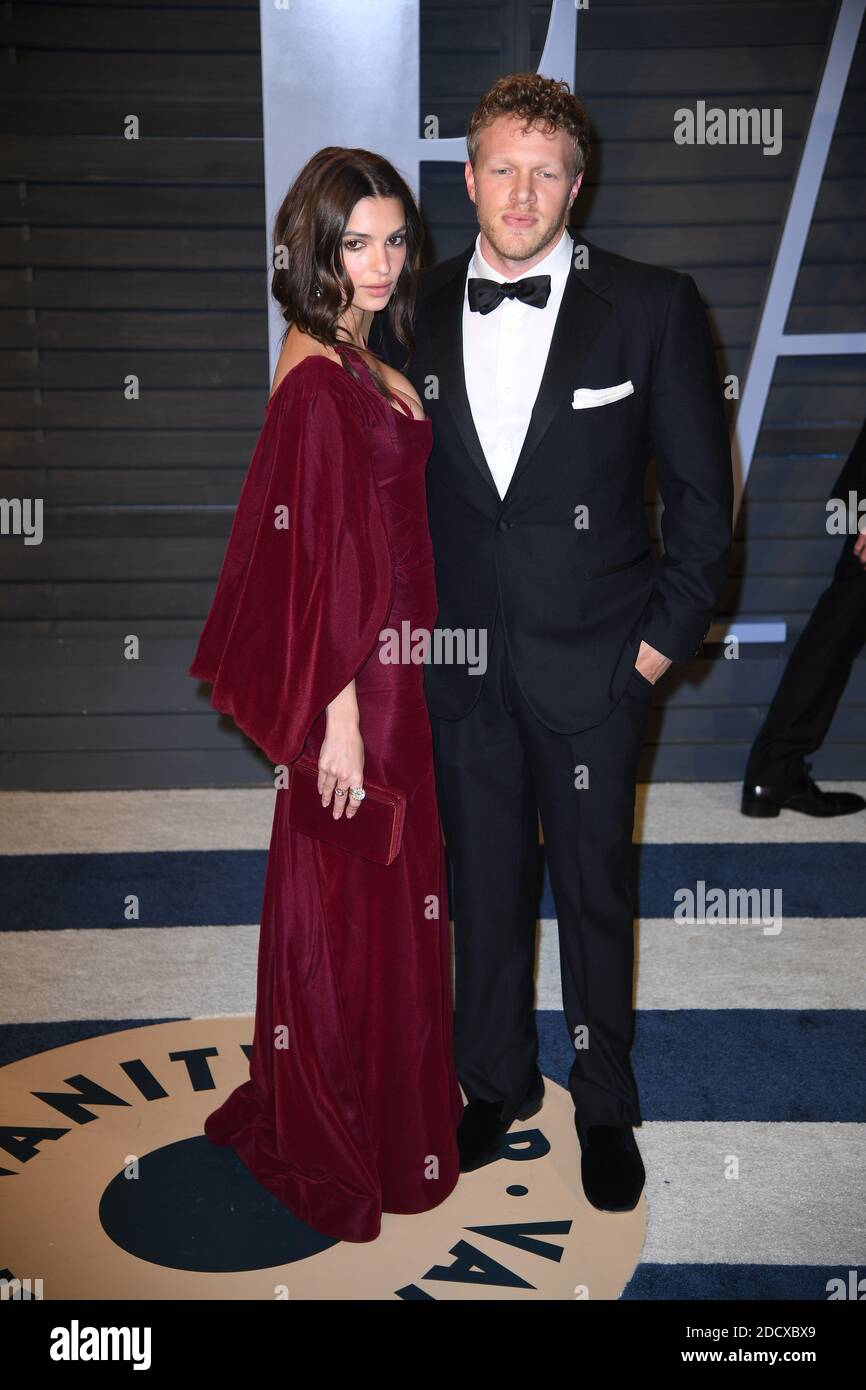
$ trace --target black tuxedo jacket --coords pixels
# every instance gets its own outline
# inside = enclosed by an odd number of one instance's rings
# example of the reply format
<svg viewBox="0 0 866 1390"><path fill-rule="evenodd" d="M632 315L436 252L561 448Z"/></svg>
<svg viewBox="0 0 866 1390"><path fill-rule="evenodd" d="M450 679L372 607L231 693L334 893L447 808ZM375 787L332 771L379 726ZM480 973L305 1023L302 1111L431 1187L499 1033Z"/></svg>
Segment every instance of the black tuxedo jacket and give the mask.
<svg viewBox="0 0 866 1390"><path fill-rule="evenodd" d="M526 437L504 499L498 494L474 427L464 381L462 331L464 283L473 248L420 274L413 355L406 371L433 421L434 442L425 477L439 607L437 629L487 629L488 641L500 608L509 652L521 688L540 719L557 732L575 732L603 721L624 691L642 638L676 662L700 650L725 578L731 537L732 471L728 432L713 347L702 303L691 276L608 253L567 228L588 261L587 269L572 263ZM465 664L434 660L425 668L425 692L432 715L453 719L465 716L477 700L484 677ZM662 500L664 557L654 565L644 502L645 468L654 453ZM389 363L403 369L406 355L378 313L368 341ZM573 409L575 390L628 384L634 390L608 403Z"/></svg>

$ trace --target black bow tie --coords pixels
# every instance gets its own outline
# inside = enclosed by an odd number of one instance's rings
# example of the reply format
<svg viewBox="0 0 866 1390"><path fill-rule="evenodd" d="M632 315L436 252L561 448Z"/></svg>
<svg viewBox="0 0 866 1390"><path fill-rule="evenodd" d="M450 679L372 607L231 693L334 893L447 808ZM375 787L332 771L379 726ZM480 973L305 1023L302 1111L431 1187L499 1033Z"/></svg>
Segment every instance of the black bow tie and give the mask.
<svg viewBox="0 0 866 1390"><path fill-rule="evenodd" d="M482 278L468 278L468 301L470 310L486 314L492 311L506 298L516 299L534 307L543 308L547 304L551 288L551 275L526 276L516 282L500 282Z"/></svg>

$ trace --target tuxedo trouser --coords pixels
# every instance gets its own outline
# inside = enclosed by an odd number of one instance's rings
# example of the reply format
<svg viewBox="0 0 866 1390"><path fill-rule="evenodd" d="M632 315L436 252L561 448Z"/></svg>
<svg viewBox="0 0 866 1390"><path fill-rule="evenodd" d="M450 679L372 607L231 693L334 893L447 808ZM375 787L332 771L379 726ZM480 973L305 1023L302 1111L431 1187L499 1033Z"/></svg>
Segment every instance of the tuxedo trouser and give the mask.
<svg viewBox="0 0 866 1390"><path fill-rule="evenodd" d="M455 720L431 716L438 799L449 864L450 911L455 933L455 1067L467 1098L502 1103L502 1117L511 1119L539 1076L534 1008L535 943L539 885L539 812L557 921L564 1014L573 1057L568 1080L582 1145L590 1124L641 1124L637 1090L629 1059L634 1023L632 999L634 947L631 881L632 839L638 758L653 685L634 671L623 695L602 724L575 734L553 732L531 709L515 678L498 613L488 645L488 666L478 701L465 717Z"/></svg>
<svg viewBox="0 0 866 1390"><path fill-rule="evenodd" d="M866 642L866 570L853 553L857 535L850 535L844 544L831 583L821 594L807 623L792 650L764 722L751 748L743 781L750 785L761 784L777 787L782 791L792 788L803 774L805 758L822 746L851 673L852 664Z"/></svg>

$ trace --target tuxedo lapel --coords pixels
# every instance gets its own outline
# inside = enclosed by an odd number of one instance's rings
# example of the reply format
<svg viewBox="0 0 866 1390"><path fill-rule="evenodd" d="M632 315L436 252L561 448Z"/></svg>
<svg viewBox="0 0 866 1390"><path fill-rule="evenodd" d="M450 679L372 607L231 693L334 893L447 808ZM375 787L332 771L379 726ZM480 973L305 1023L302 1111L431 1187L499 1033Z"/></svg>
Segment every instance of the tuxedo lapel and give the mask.
<svg viewBox="0 0 866 1390"><path fill-rule="evenodd" d="M610 313L610 302L603 293L610 280L606 258L601 250L591 245L573 228L566 228L574 243L572 261L537 397L534 403L525 439L504 499L500 496L476 431L465 385L462 321L467 266L474 252L474 241L458 259L453 275L427 298L429 332L439 381L440 399L448 407L470 458L499 504L509 500L565 397L571 399L577 372ZM575 252L585 247L586 268L575 266Z"/></svg>
<svg viewBox="0 0 866 1390"><path fill-rule="evenodd" d="M439 380L439 398L449 409L468 454L499 503L499 494L476 431L466 390L463 348L462 320L467 266L474 252L474 242L460 258L454 275L434 292L427 301L428 324L433 351L433 360Z"/></svg>
<svg viewBox="0 0 866 1390"><path fill-rule="evenodd" d="M603 293L610 280L605 257L599 249L586 243L583 237L568 227L566 232L573 238L572 262L559 310L542 378L522 448L503 500L507 502L512 497L521 476L536 453L545 434L564 399L571 401L577 373L610 313L611 305ZM575 253L585 247L586 269L575 266Z"/></svg>

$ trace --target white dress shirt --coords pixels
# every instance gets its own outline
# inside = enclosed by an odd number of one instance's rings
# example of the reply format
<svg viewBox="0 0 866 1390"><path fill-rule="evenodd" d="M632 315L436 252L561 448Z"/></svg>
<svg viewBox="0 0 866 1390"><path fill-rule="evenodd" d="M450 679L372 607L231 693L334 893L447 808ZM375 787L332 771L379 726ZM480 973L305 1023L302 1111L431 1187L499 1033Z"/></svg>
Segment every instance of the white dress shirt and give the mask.
<svg viewBox="0 0 866 1390"><path fill-rule="evenodd" d="M565 226L560 238L543 259L526 272L526 276L551 275L551 293L544 309L506 298L488 315L470 311L468 303L468 278L480 277L502 282L511 279L491 267L480 252L480 232L467 270L462 323L465 386L476 430L500 497L504 496L518 460L545 367L555 324L572 261L573 240Z"/></svg>

